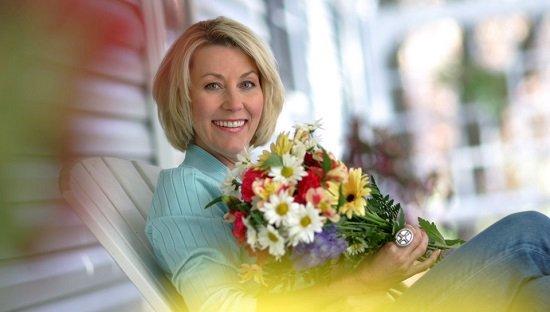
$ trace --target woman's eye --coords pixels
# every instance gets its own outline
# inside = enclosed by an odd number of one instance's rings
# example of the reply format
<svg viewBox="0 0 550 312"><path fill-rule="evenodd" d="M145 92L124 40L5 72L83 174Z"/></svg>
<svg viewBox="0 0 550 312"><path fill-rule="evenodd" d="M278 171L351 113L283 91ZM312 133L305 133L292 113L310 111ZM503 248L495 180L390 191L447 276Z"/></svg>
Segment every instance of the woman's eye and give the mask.
<svg viewBox="0 0 550 312"><path fill-rule="evenodd" d="M221 85L218 83L209 83L204 86L204 89L209 90L216 90L221 89Z"/></svg>
<svg viewBox="0 0 550 312"><path fill-rule="evenodd" d="M250 89L256 86L256 84L254 82L250 81L243 81L242 83L241 81L240 87L244 89Z"/></svg>

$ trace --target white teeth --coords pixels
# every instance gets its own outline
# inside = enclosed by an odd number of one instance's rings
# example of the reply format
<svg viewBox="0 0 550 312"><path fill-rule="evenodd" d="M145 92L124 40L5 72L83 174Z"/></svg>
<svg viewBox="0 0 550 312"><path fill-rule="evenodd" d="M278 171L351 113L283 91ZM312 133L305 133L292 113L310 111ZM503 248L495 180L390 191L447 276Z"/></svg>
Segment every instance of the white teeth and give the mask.
<svg viewBox="0 0 550 312"><path fill-rule="evenodd" d="M214 121L214 125L215 124L218 126L232 128L240 127L244 125L245 121L246 120L241 120L237 121Z"/></svg>

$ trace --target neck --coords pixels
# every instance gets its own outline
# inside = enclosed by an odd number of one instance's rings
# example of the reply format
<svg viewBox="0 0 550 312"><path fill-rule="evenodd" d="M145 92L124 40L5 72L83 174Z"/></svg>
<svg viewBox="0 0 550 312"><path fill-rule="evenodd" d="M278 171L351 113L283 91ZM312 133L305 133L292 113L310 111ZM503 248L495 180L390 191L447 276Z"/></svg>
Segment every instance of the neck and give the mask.
<svg viewBox="0 0 550 312"><path fill-rule="evenodd" d="M213 156L230 169L233 169L235 164L237 161L237 157L236 155L232 155L232 156L214 152L204 145L199 142L195 142L195 144Z"/></svg>
<svg viewBox="0 0 550 312"><path fill-rule="evenodd" d="M236 162L236 160L230 158L223 155L220 155L212 153L212 155L216 158L226 166L230 169L234 169L233 168Z"/></svg>

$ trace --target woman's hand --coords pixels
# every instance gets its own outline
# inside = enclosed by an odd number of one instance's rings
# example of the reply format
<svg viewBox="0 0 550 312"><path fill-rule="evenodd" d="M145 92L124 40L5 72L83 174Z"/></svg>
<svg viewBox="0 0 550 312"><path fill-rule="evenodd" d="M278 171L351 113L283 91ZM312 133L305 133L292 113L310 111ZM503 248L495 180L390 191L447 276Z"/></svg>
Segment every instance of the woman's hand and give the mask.
<svg viewBox="0 0 550 312"><path fill-rule="evenodd" d="M429 239L427 234L422 230L414 226L407 225L413 232L414 238L410 245L405 247L399 247L393 241L386 244L370 259L361 264L358 278L361 283L368 288L377 290L381 289L385 290L390 288L394 285L416 274L424 271L431 267L435 262L440 254L440 250L435 251L423 262L416 260L424 255L427 249Z"/></svg>

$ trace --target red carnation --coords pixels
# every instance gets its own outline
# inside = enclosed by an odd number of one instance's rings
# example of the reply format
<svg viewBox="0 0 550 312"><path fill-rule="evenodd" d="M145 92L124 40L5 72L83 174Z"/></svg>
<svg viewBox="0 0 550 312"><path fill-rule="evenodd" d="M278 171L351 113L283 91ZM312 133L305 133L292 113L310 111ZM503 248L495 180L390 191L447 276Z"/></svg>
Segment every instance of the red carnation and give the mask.
<svg viewBox="0 0 550 312"><path fill-rule="evenodd" d="M250 203L254 195L252 187L253 182L257 179L265 178L266 177L263 171L258 170L250 168L244 173L243 178L241 189L241 194L243 201L248 202Z"/></svg>
<svg viewBox="0 0 550 312"><path fill-rule="evenodd" d="M320 186L321 185L319 177L315 174L314 170L308 169L307 171L307 175L301 179L297 185L297 194L295 197L295 201L302 204L305 204L306 202L305 196L307 192L310 188L316 188Z"/></svg>
<svg viewBox="0 0 550 312"><path fill-rule="evenodd" d="M246 217L246 213L239 211L237 211L233 213L235 220L233 224L232 233L234 237L235 237L239 244L244 244L246 240L246 231L247 231L246 227L244 223L244 218Z"/></svg>
<svg viewBox="0 0 550 312"><path fill-rule="evenodd" d="M323 180L325 173L323 169L318 167L310 167L308 170L308 172L310 172L316 175L319 179L319 180Z"/></svg>
<svg viewBox="0 0 550 312"><path fill-rule="evenodd" d="M305 155L304 160L304 164L308 167L321 167L321 166L320 162L314 159L312 153L306 152Z"/></svg>

